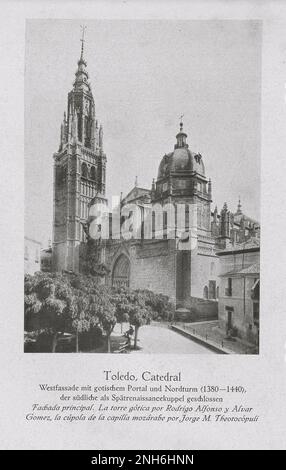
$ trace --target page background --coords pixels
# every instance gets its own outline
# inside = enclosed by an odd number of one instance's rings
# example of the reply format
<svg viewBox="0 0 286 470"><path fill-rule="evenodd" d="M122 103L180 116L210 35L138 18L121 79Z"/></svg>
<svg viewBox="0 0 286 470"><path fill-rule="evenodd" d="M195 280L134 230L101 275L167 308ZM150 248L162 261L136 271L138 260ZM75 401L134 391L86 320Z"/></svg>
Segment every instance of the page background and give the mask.
<svg viewBox="0 0 286 470"><path fill-rule="evenodd" d="M1 123L0 130L3 147L1 158L1 205L4 215L1 219L1 331L1 418L0 423L1 447L5 449L107 449L161 448L166 449L200 449L285 448L286 415L285 406L285 329L286 325L284 304L285 268L285 233L286 226L284 205L285 197L285 133L286 31L286 6L281 2L199 2L154 2L150 5L143 1L122 3L106 2L16 2L1 3L1 68L0 81ZM140 356L108 355L77 355L23 354L23 212L24 96L25 18L80 18L200 18L263 19L262 94L262 140L261 215L262 232L261 261L261 339L259 356L187 355L144 355ZM179 425L165 426L152 423L131 424L83 423L65 426L61 423L51 425L25 422L24 418L30 404L43 400L37 389L38 383L85 383L104 384L103 371L107 369L136 372L149 369L155 372L182 370L183 385L217 384L244 385L248 390L247 404L255 407L261 418L260 422L251 425L239 424Z"/></svg>

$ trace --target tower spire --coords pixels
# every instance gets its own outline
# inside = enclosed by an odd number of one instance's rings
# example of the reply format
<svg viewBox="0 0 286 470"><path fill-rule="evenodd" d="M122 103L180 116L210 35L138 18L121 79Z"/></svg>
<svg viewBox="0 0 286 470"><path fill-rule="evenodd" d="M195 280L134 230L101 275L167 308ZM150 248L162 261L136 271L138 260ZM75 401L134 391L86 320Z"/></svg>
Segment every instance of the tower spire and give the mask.
<svg viewBox="0 0 286 470"><path fill-rule="evenodd" d="M87 64L84 58L84 54L85 34L86 27L85 25L81 25L81 29L82 33L80 41L81 43L81 51L80 58L78 61L78 66L77 70L75 74L76 77L74 83L74 87L77 91L82 90L84 90L90 93L91 93L91 89L90 85L88 81L88 74L86 68Z"/></svg>
<svg viewBox="0 0 286 470"><path fill-rule="evenodd" d="M80 40L82 44L81 45L81 53L80 60L83 60L84 49L85 37L85 31L87 27L86 25L81 25L80 27L82 32L82 36Z"/></svg>
<svg viewBox="0 0 286 470"><path fill-rule="evenodd" d="M67 96L67 113L64 117L61 129L61 140L59 150L54 155L54 201L53 246L53 266L56 271L68 270L76 272L80 271L80 256L78 248L80 243L86 241L86 224L89 217L91 204L105 204L106 158L102 145L102 126L99 130L96 117L95 103L88 77L86 58L87 53L85 41L86 31L86 26L82 25L78 32L75 49L77 64L73 86ZM76 171L71 170L68 161ZM65 189L63 193L63 181L65 181Z"/></svg>
<svg viewBox="0 0 286 470"><path fill-rule="evenodd" d="M239 198L237 210L237 214L242 214L242 212L241 208L242 208L240 196L239 197Z"/></svg>

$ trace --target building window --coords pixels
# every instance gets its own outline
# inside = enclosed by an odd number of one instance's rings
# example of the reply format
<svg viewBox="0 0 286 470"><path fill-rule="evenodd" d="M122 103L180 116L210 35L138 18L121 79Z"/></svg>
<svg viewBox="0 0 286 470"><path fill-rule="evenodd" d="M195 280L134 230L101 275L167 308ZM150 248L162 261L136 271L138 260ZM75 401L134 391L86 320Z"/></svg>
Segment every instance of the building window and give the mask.
<svg viewBox="0 0 286 470"><path fill-rule="evenodd" d="M189 204L186 204L185 207L185 230L188 231L190 227L190 211Z"/></svg>
<svg viewBox="0 0 286 470"><path fill-rule="evenodd" d="M253 321L254 325L258 327L259 325L259 302L253 302Z"/></svg>
<svg viewBox="0 0 286 470"><path fill-rule="evenodd" d="M231 297L232 295L232 278L228 278L227 283L227 288L225 290L225 295Z"/></svg>
<svg viewBox="0 0 286 470"><path fill-rule="evenodd" d="M92 180L95 180L96 178L96 173L95 168L96 167L92 166L90 172L90 176Z"/></svg>
<svg viewBox="0 0 286 470"><path fill-rule="evenodd" d="M179 189L186 189L188 186L188 181L184 180L178 180L177 182L176 180L176 185L178 188Z"/></svg>
<svg viewBox="0 0 286 470"><path fill-rule="evenodd" d="M28 260L29 258L29 253L28 246L25 246L24 256L25 260Z"/></svg>
<svg viewBox="0 0 286 470"><path fill-rule="evenodd" d="M233 320L234 308L231 306L225 306L226 314L227 315L226 322L226 332L228 333L233 327Z"/></svg>
<svg viewBox="0 0 286 470"><path fill-rule="evenodd" d="M206 299L208 299L208 288L209 287L205 286L203 292L203 297Z"/></svg>
<svg viewBox="0 0 286 470"><path fill-rule="evenodd" d="M254 300L259 301L259 293L260 283L259 279L255 279L254 282L254 283L251 289L251 298Z"/></svg>
<svg viewBox="0 0 286 470"><path fill-rule="evenodd" d="M88 174L88 171L86 163L82 163L81 168L81 173L82 177L87 178Z"/></svg>
<svg viewBox="0 0 286 470"><path fill-rule="evenodd" d="M167 234L168 230L167 231L168 225L167 227L168 221L168 215L167 211L163 211L163 238L165 239L167 238Z"/></svg>
<svg viewBox="0 0 286 470"><path fill-rule="evenodd" d="M91 146L91 121L89 117L87 116L85 116L85 120L84 124L85 128L85 146L88 148L92 147Z"/></svg>
<svg viewBox="0 0 286 470"><path fill-rule="evenodd" d="M212 300L216 299L216 281L212 280L210 280L209 283L209 299L213 299Z"/></svg>
<svg viewBox="0 0 286 470"><path fill-rule="evenodd" d="M77 116L77 121L78 135L78 139L81 143L82 139L82 120L81 115L78 111Z"/></svg>

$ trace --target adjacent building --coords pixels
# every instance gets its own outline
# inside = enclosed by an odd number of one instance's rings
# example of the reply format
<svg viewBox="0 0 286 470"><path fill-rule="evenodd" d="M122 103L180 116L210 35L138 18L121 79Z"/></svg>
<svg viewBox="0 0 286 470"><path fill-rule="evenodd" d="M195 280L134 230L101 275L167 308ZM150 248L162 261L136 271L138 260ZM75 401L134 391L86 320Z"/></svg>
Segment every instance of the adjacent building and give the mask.
<svg viewBox="0 0 286 470"><path fill-rule="evenodd" d="M40 257L41 248L41 244L40 242L33 239L25 236L24 239L24 270L25 274L29 274L33 275L36 272L41 270Z"/></svg>
<svg viewBox="0 0 286 470"><path fill-rule="evenodd" d="M219 307L218 315L220 327L225 331L227 336L238 336L253 343L258 343L259 339L259 300L260 278L260 244L258 238L251 238L247 242L230 246L222 251L218 251L217 255L220 261L220 284Z"/></svg>

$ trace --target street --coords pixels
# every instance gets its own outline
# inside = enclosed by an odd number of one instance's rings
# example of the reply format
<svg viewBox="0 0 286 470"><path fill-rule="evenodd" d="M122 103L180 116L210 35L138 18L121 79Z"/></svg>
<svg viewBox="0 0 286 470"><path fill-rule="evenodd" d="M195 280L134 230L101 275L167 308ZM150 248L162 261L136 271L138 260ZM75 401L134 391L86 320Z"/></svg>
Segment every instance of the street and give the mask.
<svg viewBox="0 0 286 470"><path fill-rule="evenodd" d="M153 353L192 354L214 354L216 353L199 344L165 327L151 326L142 326L139 330L138 338L139 340L138 345L141 349L132 352L132 354L136 353Z"/></svg>

